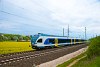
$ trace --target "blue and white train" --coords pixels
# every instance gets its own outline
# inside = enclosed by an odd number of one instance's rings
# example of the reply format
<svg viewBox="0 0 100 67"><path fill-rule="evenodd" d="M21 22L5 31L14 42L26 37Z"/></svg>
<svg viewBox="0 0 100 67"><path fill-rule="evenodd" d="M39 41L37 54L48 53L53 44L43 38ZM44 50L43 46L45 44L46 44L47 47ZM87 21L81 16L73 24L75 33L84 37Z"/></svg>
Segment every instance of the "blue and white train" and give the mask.
<svg viewBox="0 0 100 67"><path fill-rule="evenodd" d="M83 39L76 38L78 39L74 38L69 38L65 36L61 36L49 35L41 33L39 33L35 35L31 35L31 44L32 48L40 49L41 48L55 47L61 46L70 45L78 44L83 43L86 41Z"/></svg>

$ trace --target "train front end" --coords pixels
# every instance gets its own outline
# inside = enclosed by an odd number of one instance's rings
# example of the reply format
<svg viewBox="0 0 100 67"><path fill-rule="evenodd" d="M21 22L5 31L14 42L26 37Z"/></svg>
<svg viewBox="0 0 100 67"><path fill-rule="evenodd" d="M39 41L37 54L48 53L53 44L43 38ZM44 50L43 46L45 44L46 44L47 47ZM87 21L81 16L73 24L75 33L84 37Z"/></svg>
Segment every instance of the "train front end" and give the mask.
<svg viewBox="0 0 100 67"><path fill-rule="evenodd" d="M33 49L36 48L37 48L36 42L39 37L38 33L37 35L31 35L31 45Z"/></svg>

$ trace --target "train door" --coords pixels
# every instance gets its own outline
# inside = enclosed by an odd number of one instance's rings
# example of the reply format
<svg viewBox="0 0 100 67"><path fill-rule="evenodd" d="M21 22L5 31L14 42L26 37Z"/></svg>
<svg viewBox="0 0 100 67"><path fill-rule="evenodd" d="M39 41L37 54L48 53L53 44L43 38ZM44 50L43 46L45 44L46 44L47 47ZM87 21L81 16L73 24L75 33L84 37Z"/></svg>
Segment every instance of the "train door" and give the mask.
<svg viewBox="0 0 100 67"><path fill-rule="evenodd" d="M76 39L74 39L74 44L76 44Z"/></svg>
<svg viewBox="0 0 100 67"><path fill-rule="evenodd" d="M58 40L59 39L55 38L55 47L58 47Z"/></svg>
<svg viewBox="0 0 100 67"><path fill-rule="evenodd" d="M73 43L72 42L72 38L71 41L71 46Z"/></svg>

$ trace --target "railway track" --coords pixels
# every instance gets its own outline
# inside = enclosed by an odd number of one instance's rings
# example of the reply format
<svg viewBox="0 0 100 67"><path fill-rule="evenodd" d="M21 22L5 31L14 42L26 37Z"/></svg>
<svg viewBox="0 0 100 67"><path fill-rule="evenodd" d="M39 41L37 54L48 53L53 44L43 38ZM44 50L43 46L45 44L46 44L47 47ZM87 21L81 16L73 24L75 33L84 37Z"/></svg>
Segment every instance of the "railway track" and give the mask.
<svg viewBox="0 0 100 67"><path fill-rule="evenodd" d="M79 45L68 46L57 48L49 49L38 51L33 51L23 52L12 54L4 55L0 55L0 67L32 67L34 65L38 65L45 62L55 59L62 56L70 53L75 51L79 49L88 46L84 44Z"/></svg>

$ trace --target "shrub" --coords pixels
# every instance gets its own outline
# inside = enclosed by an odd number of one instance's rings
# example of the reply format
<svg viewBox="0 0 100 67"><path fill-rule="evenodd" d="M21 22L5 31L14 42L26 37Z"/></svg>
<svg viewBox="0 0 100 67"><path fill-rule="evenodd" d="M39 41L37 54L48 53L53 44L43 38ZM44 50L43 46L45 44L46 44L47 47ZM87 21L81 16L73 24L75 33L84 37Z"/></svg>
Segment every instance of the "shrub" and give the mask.
<svg viewBox="0 0 100 67"><path fill-rule="evenodd" d="M3 37L4 36L0 35L0 41L3 41Z"/></svg>
<svg viewBox="0 0 100 67"><path fill-rule="evenodd" d="M23 39L22 35L21 37L20 35L18 38L18 41L22 41Z"/></svg>
<svg viewBox="0 0 100 67"><path fill-rule="evenodd" d="M17 35L16 37L15 35L13 38L14 41L17 41L18 39Z"/></svg>
<svg viewBox="0 0 100 67"><path fill-rule="evenodd" d="M100 36L96 37L90 40L89 49L88 47L87 53L87 57L90 58L91 58L95 56L100 56Z"/></svg>

